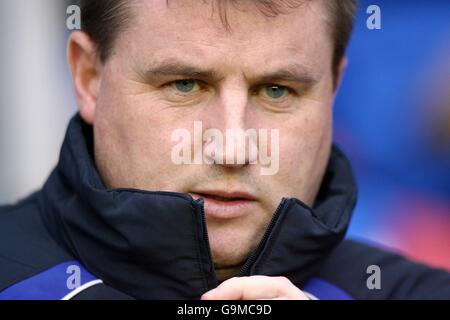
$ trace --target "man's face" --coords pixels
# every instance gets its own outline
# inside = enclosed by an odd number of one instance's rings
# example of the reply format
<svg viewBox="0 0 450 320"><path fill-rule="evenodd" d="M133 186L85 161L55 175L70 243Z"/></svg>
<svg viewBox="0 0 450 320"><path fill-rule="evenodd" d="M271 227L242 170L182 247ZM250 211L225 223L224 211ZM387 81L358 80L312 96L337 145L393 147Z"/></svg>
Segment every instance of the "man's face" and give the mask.
<svg viewBox="0 0 450 320"><path fill-rule="evenodd" d="M166 0L154 1L138 0L132 9L133 15L128 28L119 34L112 55L101 68L94 120L95 151L96 163L106 185L110 188L121 187L189 193L195 197L205 196L205 206L211 249L219 276L240 266L259 242L282 197L295 197L312 206L329 157L332 125L331 118L334 93L332 67L333 42L326 19L328 13L323 1L309 1L285 15L270 18L262 15L250 1L241 3L238 9L228 5L228 20L231 30L226 31L218 15L212 15L212 4L201 1L170 1L167 7ZM279 168L275 174L261 175L262 164L190 164L176 165L172 158L172 151L177 142L172 140L172 134L178 129L187 129L194 140L194 121L201 121L203 130L217 129L225 135L227 129L273 129L279 130ZM268 149L272 148L269 138Z"/></svg>

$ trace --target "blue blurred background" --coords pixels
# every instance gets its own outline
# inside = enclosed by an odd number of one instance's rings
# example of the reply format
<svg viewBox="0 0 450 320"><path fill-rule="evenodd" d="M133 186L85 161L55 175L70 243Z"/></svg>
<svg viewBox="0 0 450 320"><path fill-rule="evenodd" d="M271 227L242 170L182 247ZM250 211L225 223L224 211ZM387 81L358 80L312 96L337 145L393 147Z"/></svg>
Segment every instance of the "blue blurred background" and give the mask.
<svg viewBox="0 0 450 320"><path fill-rule="evenodd" d="M349 65L335 107L335 140L346 152L352 160L359 185L359 199L348 236L394 249L413 259L450 270L450 0L370 1L362 0L352 41L348 51ZM14 202L40 187L57 161L59 150L69 118L76 110L69 74L65 60L65 51L68 32L65 25L67 2L56 0L0 0L0 203ZM366 27L367 7L374 4L381 8L381 30L370 30Z"/></svg>
<svg viewBox="0 0 450 320"><path fill-rule="evenodd" d="M349 232L350 237L369 240L398 250L414 259L450 269L450 0L426 0L394 1L380 1L361 1L355 32L348 51L349 63L346 75L335 105L335 140L348 154L352 160L359 184L359 200ZM367 15L366 10L371 3L381 7L381 30L369 30L366 26Z"/></svg>

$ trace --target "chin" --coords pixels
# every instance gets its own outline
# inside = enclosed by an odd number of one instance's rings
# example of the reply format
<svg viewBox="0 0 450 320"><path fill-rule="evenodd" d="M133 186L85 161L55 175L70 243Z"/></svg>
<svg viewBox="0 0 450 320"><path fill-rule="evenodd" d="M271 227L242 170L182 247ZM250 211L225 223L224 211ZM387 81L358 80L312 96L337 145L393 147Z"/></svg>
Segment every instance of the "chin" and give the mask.
<svg viewBox="0 0 450 320"><path fill-rule="evenodd" d="M250 245L250 240L241 238L237 238L235 237L227 240L223 238L219 239L210 236L210 244L212 255L216 268L231 268L243 265L249 256L254 250L252 245Z"/></svg>

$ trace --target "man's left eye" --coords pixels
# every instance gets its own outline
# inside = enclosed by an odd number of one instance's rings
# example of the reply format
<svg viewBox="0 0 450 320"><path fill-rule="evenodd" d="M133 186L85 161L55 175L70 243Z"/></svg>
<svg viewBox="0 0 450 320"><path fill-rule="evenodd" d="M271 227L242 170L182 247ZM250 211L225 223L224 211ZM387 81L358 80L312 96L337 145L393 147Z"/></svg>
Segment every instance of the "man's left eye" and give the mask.
<svg viewBox="0 0 450 320"><path fill-rule="evenodd" d="M179 91L183 93L189 93L195 91L197 91L199 88L200 87L198 82L195 80L186 79L184 80L178 80L173 82L172 85L177 91Z"/></svg>
<svg viewBox="0 0 450 320"><path fill-rule="evenodd" d="M288 88L278 85L268 85L270 86L265 86L261 89L263 94L271 99L279 99L284 97L288 92Z"/></svg>

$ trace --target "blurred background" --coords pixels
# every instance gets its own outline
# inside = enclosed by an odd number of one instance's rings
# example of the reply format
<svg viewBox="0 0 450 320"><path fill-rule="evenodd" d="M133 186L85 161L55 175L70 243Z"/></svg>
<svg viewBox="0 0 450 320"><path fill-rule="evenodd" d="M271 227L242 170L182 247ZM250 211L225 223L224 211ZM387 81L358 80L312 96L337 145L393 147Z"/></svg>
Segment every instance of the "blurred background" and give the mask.
<svg viewBox="0 0 450 320"><path fill-rule="evenodd" d="M390 248L418 261L450 270L450 0L370 1L362 0L352 41L348 51L349 65L335 107L335 141L351 157L359 186L359 198L348 237ZM60 148L69 119L77 111L65 57L66 42L69 32L66 27L66 10L70 2L58 0L0 0L0 203L13 203L31 192L40 188L57 161ZM369 30L366 25L368 5L377 4L381 9L381 30Z"/></svg>
<svg viewBox="0 0 450 320"><path fill-rule="evenodd" d="M13 202L35 190L40 187L57 161L59 150L68 121L76 109L69 73L66 63L65 54L67 37L69 33L66 27L66 2L59 0L0 0L0 173L0 203Z"/></svg>

